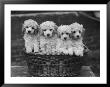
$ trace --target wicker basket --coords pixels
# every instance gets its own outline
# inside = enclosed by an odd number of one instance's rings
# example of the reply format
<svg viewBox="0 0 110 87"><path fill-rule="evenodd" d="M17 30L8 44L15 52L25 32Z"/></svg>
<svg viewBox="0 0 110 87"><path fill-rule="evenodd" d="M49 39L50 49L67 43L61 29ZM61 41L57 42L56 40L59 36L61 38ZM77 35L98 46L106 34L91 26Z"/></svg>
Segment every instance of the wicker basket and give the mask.
<svg viewBox="0 0 110 87"><path fill-rule="evenodd" d="M71 77L78 76L80 72L81 67L84 62L84 57L79 57L67 55L44 55L36 54L38 55L30 54L25 53L25 57L28 67L28 71L31 76L38 77Z"/></svg>

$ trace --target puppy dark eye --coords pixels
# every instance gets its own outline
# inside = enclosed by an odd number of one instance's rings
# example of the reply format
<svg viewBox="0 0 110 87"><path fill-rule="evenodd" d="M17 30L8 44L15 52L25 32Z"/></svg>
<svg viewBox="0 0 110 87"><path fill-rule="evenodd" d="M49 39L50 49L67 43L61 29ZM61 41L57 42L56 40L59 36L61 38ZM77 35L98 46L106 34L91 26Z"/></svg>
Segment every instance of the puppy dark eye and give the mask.
<svg viewBox="0 0 110 87"><path fill-rule="evenodd" d="M70 33L65 33L68 35Z"/></svg>
<svg viewBox="0 0 110 87"><path fill-rule="evenodd" d="M49 30L52 31L52 29Z"/></svg>
<svg viewBox="0 0 110 87"><path fill-rule="evenodd" d="M34 29L34 27L31 28Z"/></svg>
<svg viewBox="0 0 110 87"><path fill-rule="evenodd" d="M46 29L42 30L45 31L46 31Z"/></svg>
<svg viewBox="0 0 110 87"><path fill-rule="evenodd" d="M78 32L81 33L81 31Z"/></svg>
<svg viewBox="0 0 110 87"><path fill-rule="evenodd" d="M74 30L73 33L76 33Z"/></svg>
<svg viewBox="0 0 110 87"><path fill-rule="evenodd" d="M64 34L63 32L62 35Z"/></svg>
<svg viewBox="0 0 110 87"><path fill-rule="evenodd" d="M27 25L25 28L29 28Z"/></svg>

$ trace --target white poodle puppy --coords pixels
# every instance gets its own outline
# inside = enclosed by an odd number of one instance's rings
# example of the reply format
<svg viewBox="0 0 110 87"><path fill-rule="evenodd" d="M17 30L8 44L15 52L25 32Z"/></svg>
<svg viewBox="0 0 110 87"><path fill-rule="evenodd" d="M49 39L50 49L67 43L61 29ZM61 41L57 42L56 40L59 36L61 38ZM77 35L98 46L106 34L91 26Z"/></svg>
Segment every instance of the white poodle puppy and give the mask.
<svg viewBox="0 0 110 87"><path fill-rule="evenodd" d="M56 45L57 35L56 31L57 29L57 25L52 21L46 21L40 24L40 50L42 54L48 54L46 55L52 54L52 55L56 54Z"/></svg>
<svg viewBox="0 0 110 87"><path fill-rule="evenodd" d="M25 41L25 48L27 53L35 52L39 52L39 40L38 42L39 33L38 35L39 30L39 26L37 22L31 19L27 19L29 20L25 20L23 25L22 28L23 33L24 31L24 36L23 37Z"/></svg>
<svg viewBox="0 0 110 87"><path fill-rule="evenodd" d="M59 25L57 32L58 30L58 34L59 38L57 40L57 47L56 47L59 54L62 53L67 55L70 54L68 55L73 55L72 41L70 37L71 31L71 27L70 29L69 25L61 25L60 27Z"/></svg>
<svg viewBox="0 0 110 87"><path fill-rule="evenodd" d="M83 36L85 29L84 30L83 25L76 22L70 25L71 31L72 33L71 34L73 45L74 54L77 56L83 56L84 50L83 37Z"/></svg>

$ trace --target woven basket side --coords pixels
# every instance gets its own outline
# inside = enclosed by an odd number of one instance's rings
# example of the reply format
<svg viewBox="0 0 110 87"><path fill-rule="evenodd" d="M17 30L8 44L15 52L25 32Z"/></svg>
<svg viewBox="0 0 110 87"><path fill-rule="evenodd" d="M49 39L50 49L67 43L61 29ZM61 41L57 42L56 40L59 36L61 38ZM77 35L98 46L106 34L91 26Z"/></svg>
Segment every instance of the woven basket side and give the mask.
<svg viewBox="0 0 110 87"><path fill-rule="evenodd" d="M70 76L68 77L72 76L76 76L78 75L82 64L81 62L82 62L81 58L70 56L44 56L40 55L42 56L38 55L27 55L26 53L25 57L27 62L28 68L28 70L31 76L42 77L42 76L45 77L61 77L68 76L66 77Z"/></svg>

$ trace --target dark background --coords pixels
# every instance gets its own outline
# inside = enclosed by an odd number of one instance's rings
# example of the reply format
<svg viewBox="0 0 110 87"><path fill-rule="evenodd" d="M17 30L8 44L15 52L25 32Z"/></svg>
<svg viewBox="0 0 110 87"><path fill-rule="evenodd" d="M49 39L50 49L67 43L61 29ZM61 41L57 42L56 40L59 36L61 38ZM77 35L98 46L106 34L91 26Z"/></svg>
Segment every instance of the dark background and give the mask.
<svg viewBox="0 0 110 87"><path fill-rule="evenodd" d="M100 19L95 18L93 12L83 12L79 11L75 12L66 11L67 12L69 13L65 14L64 11L58 12L61 13L62 14L58 14L52 11L48 11L49 14L43 14L48 12L43 11L39 12L35 11L36 12L30 11L12 11L11 22L11 64L12 68L11 66L12 73L11 71L11 76L19 76L21 77L28 76L27 70L27 66L23 56L22 53L24 46L24 41L22 37L23 37L22 29L22 25L24 21L28 19L32 19L38 22L38 24L39 24L45 21L54 21L58 26L62 24L70 24L74 22L79 22L77 23L83 24L84 28L86 29L84 37L84 42L86 45L92 52L88 57L87 65L89 65L95 74L96 76L100 76ZM30 14L33 16L28 16L28 14ZM86 13L86 15L82 14L85 13ZM57 12L59 11L55 11ZM52 13L54 14L51 14ZM21 14L23 15L20 15Z"/></svg>

